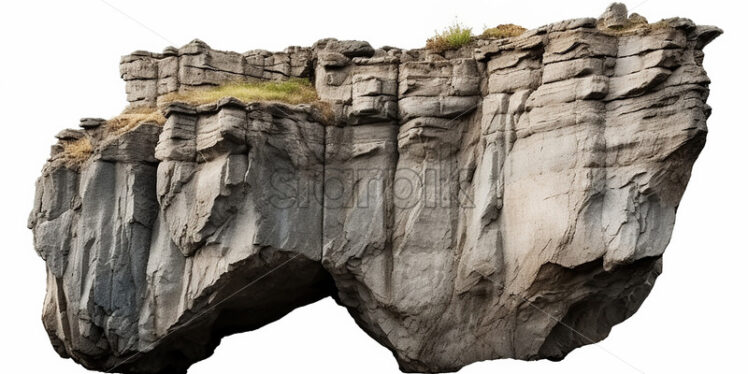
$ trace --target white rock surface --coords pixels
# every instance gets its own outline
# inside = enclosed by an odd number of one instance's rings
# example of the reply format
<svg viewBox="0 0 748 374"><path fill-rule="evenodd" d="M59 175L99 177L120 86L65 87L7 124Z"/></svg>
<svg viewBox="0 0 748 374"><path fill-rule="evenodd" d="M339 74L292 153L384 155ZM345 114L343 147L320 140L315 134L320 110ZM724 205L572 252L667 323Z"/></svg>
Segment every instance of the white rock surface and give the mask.
<svg viewBox="0 0 748 374"><path fill-rule="evenodd" d="M332 295L373 338L393 352L403 371L451 372L475 361L500 358L561 359L574 348L604 339L614 325L633 315L653 286L691 168L706 139L708 79L702 67L703 47L722 31L675 18L667 26L626 33L619 30L620 9L612 5L597 26L595 19L578 19L545 26L511 39L484 41L439 56L426 50L373 49L367 42L324 39L310 48L293 47L281 53L215 51L199 41L160 54L137 52L122 59L121 70L132 106L153 104L158 96L186 86L215 85L229 79L311 77L322 100L331 104L336 118L331 125L314 106L239 102L231 98L199 107L173 103L164 111L168 119L163 128L147 122L114 139L103 137L100 119L83 118L80 130L63 131L37 184L37 194L29 222L37 252L47 263L48 287L42 319L57 352L95 370L135 373L184 372L190 364L209 356L224 335L258 328L307 303ZM61 151L63 144L88 136L95 150L84 164L70 164Z"/></svg>

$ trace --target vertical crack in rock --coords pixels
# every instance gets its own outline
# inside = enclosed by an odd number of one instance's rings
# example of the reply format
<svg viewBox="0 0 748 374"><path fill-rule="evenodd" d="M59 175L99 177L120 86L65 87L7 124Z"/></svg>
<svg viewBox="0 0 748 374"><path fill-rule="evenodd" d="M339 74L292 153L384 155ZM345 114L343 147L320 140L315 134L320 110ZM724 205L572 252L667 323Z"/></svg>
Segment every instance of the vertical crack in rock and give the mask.
<svg viewBox="0 0 748 374"><path fill-rule="evenodd" d="M162 108L166 123L162 126L146 121L120 132L103 120L84 118L80 130L62 130L38 181L30 220L36 252L46 261L48 279L42 319L55 351L91 369L132 373L185 372L192 363L210 356L223 336L259 328L304 305L331 295L348 310L360 327L393 353L403 371L445 372L488 358L561 359L575 348L605 339L612 327L635 313L654 285L693 164L705 142L709 80L702 67L704 47L722 31L678 18L651 24L614 3L601 18L574 19L536 28L516 37L475 41L467 46L437 54L428 50L373 49L367 42L324 39L309 47L290 47L283 52L253 51L243 53L216 51L199 41L158 53L138 51L122 59L120 66L131 108L154 106L161 96L182 89L218 85L234 80L308 78L334 115L326 115L318 104L249 103L228 97L203 106L174 102Z"/></svg>
<svg viewBox="0 0 748 374"><path fill-rule="evenodd" d="M215 104L197 107L174 104L166 108L167 123L162 127L146 123L114 138L97 139L98 128L90 131L95 150L93 156L82 165L71 165L65 157L54 158L46 165L37 192L37 201L30 223L34 229L36 249L48 261L49 291L44 310L44 323L58 351L93 369L138 372L184 371L191 363L209 356L224 335L255 329L279 318L295 308L331 295L331 280L320 264L321 256L321 206L312 189L322 184L323 132L310 107L267 103L243 103L228 98Z"/></svg>

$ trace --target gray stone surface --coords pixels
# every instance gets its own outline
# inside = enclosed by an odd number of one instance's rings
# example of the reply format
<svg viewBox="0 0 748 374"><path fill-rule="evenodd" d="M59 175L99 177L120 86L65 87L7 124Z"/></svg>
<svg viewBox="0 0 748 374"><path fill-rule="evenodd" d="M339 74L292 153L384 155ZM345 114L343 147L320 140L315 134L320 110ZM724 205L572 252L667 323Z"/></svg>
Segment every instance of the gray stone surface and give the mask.
<svg viewBox="0 0 748 374"><path fill-rule="evenodd" d="M609 28L620 28L625 26L628 19L628 12L627 8L625 4L616 2L611 4L606 10L600 18L603 26Z"/></svg>
<svg viewBox="0 0 748 374"><path fill-rule="evenodd" d="M188 44L178 49L169 46L163 53L154 53L139 51L122 57L120 64L120 75L126 83L127 99L132 106L153 106L159 96L187 87L214 86L230 81L241 81L250 79L275 80L308 76L310 67L311 48L289 47L284 52L272 52L261 50L254 50L243 53L213 50L205 43L199 40L194 40ZM356 54L362 47L350 49L350 53Z"/></svg>
<svg viewBox="0 0 748 374"><path fill-rule="evenodd" d="M166 125L144 123L117 137L107 136L101 119L83 119L84 130L64 130L39 180L29 227L33 229L35 249L47 263L48 283L42 321L57 352L95 370L135 373L183 372L193 363L209 356L224 335L256 329L301 306L332 295L368 334L393 352L403 371L451 372L475 361L503 358L559 360L575 348L605 339L611 328L633 314L653 287L693 163L705 143L709 79L702 67L703 49L722 30L674 18L668 27L618 34L597 26L594 18L582 18L544 26L515 38L485 41L439 55L424 50L374 49L366 42L324 39L309 48L291 47L283 52L252 51L243 54L213 50L200 41L159 53L137 52L122 59L121 70L132 106L153 103L159 95L187 86L216 85L230 79L308 77L336 115L333 123L322 123L318 106L239 102L229 98L198 107L175 103L165 108ZM64 151L65 142L89 136L95 150L85 163L70 163ZM612 5L601 19L609 26L627 13Z"/></svg>

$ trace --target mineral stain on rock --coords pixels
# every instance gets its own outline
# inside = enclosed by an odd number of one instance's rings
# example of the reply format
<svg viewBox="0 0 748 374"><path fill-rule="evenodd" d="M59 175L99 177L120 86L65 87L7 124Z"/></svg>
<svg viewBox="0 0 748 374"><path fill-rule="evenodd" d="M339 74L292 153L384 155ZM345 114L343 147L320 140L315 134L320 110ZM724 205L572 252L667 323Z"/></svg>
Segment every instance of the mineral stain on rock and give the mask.
<svg viewBox="0 0 748 374"><path fill-rule="evenodd" d="M661 258L671 236L675 215L695 160L705 142L709 80L702 66L704 47L722 31L678 18L652 24L615 3L600 19L581 18L548 25L508 38L475 41L458 49L436 53L428 50L374 49L367 42L324 39L309 47L291 47L283 52L251 51L243 54L213 50L200 40L159 53L137 52L123 58L120 67L131 109L158 105L160 97L176 91L239 81L308 78L330 114L317 105L238 101L229 97L203 106L173 102L161 107L166 124L145 121L112 136L105 120L82 119L81 130L63 130L39 179L30 223L37 253L46 261L48 281L42 319L56 352L94 370L133 373L184 373L193 362L209 357L224 335L260 328L296 308L329 296L348 309L359 326L394 354L403 371L451 372L475 361L503 358L559 360L575 348L605 339L612 326L631 316L647 296L661 270Z"/></svg>

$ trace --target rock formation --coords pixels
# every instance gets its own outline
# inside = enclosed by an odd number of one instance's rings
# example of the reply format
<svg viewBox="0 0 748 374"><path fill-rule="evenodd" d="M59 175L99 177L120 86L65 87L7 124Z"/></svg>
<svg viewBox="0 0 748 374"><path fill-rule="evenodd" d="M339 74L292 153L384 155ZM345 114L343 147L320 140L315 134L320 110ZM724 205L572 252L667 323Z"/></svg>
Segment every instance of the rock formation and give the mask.
<svg viewBox="0 0 748 374"><path fill-rule="evenodd" d="M577 347L603 340L613 326L632 315L653 287L692 166L706 139L708 79L702 67L703 47L722 32L681 18L650 24L615 4L600 19L583 18L547 25L507 39L482 40L439 54L423 49L372 48L367 42L325 39L308 48L292 47L283 52L252 51L243 54L213 50L200 41L159 53L136 52L122 59L121 70L131 107L154 105L160 96L189 87L217 85L230 80L309 78L335 118L314 105L239 101L230 97L200 107L174 102L163 108L166 125L144 122L116 136L107 133L105 120L83 118L80 130L63 130L39 179L30 220L36 251L46 261L48 281L42 321L57 352L91 369L127 373L178 373L211 354L223 336L261 327L306 304L332 295L368 334L393 352L403 371L451 372L475 361L499 358L560 359ZM90 154L74 163L65 149L81 139L90 142Z"/></svg>

